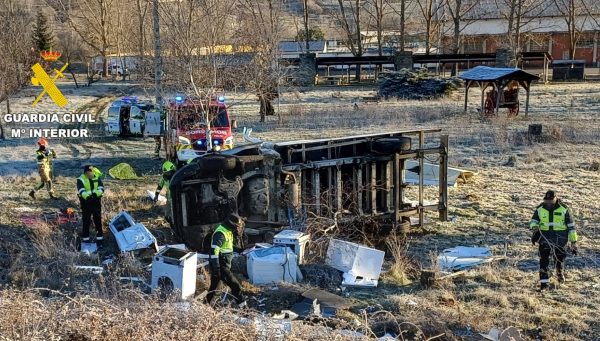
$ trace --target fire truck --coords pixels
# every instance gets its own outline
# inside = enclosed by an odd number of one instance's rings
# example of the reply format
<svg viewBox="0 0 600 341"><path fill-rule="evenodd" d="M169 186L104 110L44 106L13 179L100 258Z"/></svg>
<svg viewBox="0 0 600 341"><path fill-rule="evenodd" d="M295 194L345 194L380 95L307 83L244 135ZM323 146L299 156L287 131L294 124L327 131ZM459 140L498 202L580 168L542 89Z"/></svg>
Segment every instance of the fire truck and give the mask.
<svg viewBox="0 0 600 341"><path fill-rule="evenodd" d="M176 96L168 101L166 108L169 125L167 129L166 139L167 157L180 163L184 163L210 151L222 151L232 149L234 145L233 131L236 127L236 121L231 119L226 105L224 96L213 96L209 99L196 99L183 96Z"/></svg>

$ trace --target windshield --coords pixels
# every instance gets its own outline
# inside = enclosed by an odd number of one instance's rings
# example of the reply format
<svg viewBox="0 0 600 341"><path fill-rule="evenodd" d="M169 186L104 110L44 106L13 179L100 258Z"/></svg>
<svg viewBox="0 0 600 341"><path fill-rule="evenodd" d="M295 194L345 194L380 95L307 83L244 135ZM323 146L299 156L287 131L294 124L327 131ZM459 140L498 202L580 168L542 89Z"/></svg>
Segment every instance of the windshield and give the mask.
<svg viewBox="0 0 600 341"><path fill-rule="evenodd" d="M216 107L212 106L214 107L210 107L210 114L213 118L211 123L213 127L222 127L224 128L229 127L229 123L226 109L223 107ZM218 109L218 113L217 115L217 111Z"/></svg>
<svg viewBox="0 0 600 341"><path fill-rule="evenodd" d="M120 107L116 106L111 106L108 110L108 120L118 120L119 118L120 111Z"/></svg>

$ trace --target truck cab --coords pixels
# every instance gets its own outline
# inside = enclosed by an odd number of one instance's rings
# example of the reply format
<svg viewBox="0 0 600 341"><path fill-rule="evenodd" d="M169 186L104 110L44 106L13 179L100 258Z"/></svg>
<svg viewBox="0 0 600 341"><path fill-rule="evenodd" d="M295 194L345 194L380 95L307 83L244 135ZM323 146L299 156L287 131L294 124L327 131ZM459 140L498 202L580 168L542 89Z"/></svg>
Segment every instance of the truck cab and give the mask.
<svg viewBox="0 0 600 341"><path fill-rule="evenodd" d="M119 136L123 137L128 136L156 136L161 134L162 120L161 113L154 109L154 105L148 102L140 101L135 97L125 97L112 103L108 110L108 116L106 128L107 132L111 135Z"/></svg>
<svg viewBox="0 0 600 341"><path fill-rule="evenodd" d="M213 148L219 150L228 150L232 149L234 145L234 141L232 128L236 128L236 121L231 119L223 96L216 97L208 101L204 100L184 99L178 96L168 102L168 110L171 121L171 139L174 143L178 162L184 163L191 159L195 158L208 152L207 130L209 130ZM207 122L210 122L209 129L207 127Z"/></svg>

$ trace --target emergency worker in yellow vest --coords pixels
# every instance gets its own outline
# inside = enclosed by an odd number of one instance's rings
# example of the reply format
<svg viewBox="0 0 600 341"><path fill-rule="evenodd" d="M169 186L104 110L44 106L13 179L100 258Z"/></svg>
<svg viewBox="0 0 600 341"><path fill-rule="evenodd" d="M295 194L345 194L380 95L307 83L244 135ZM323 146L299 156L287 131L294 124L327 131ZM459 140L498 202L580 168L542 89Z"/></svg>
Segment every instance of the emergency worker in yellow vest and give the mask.
<svg viewBox="0 0 600 341"><path fill-rule="evenodd" d="M41 179L40 183L36 185L34 189L30 191L29 195L35 200L35 193L41 189L45 186L51 198L55 200L52 183L52 160L56 158L56 154L53 149L49 149L49 145L47 140L43 138L40 138L37 143L38 145L38 149L36 152L36 159L38 167L38 171Z"/></svg>
<svg viewBox="0 0 600 341"><path fill-rule="evenodd" d="M572 244L570 248L573 254L577 253L576 243L578 239L577 232L569 208L559 200L554 191L550 190L545 194L543 202L535 210L530 222L530 227L533 233L532 238L532 244L539 243L540 268L539 272L540 286L540 290L544 290L548 288L550 281L549 269L550 257L554 260L556 270L557 280L561 283L565 281L564 268L564 264L568 250L568 243Z"/></svg>
<svg viewBox="0 0 600 341"><path fill-rule="evenodd" d="M77 179L77 185L78 195L82 211L82 220L83 224L82 239L82 243L90 243L90 228L92 217L96 230L96 243L99 248L103 246L103 235L101 215L101 199L104 193L104 187L101 178L101 172L91 165L86 165L83 170L83 174Z"/></svg>
<svg viewBox="0 0 600 341"><path fill-rule="evenodd" d="M240 304L246 301L242 295L240 283L236 279L231 271L231 267L233 256L235 242L234 238L238 237L238 231L242 231L244 226L244 220L238 215L233 213L228 216L227 220L216 228L212 236L211 247L212 251L210 256L211 278L211 282L208 294L206 300L210 305L216 293L216 291L221 281L225 282L226 285L230 287L232 296L235 298L237 303Z"/></svg>
<svg viewBox="0 0 600 341"><path fill-rule="evenodd" d="M171 213L170 192L169 188L171 180L176 171L176 165L170 161L165 161L162 166L162 170L163 174L155 191L154 200L155 204L157 202L160 194L163 188L166 187L166 196L168 201L165 210L165 216L168 222L169 220L170 222L172 214Z"/></svg>

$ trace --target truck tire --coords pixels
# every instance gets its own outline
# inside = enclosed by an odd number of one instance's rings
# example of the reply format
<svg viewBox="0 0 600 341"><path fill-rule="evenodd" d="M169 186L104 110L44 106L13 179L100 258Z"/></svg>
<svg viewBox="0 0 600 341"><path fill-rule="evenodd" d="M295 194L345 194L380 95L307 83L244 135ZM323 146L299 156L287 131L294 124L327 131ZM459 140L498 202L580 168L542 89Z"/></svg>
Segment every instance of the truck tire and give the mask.
<svg viewBox="0 0 600 341"><path fill-rule="evenodd" d="M380 153L387 154L397 153L409 150L411 149L411 139L408 137L392 137L388 138L383 138L373 141L372 145L373 151Z"/></svg>
<svg viewBox="0 0 600 341"><path fill-rule="evenodd" d="M220 155L215 156L209 156L201 158L200 163L202 169L205 170L212 171L227 170L231 170L235 168L237 164L237 159L234 157L227 157Z"/></svg>

